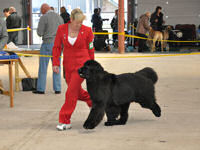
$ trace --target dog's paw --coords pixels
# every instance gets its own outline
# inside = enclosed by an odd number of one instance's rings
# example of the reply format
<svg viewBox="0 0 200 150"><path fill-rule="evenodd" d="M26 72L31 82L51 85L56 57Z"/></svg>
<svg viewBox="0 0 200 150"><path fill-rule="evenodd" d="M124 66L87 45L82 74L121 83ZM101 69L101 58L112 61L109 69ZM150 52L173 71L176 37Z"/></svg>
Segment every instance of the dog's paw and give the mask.
<svg viewBox="0 0 200 150"><path fill-rule="evenodd" d="M92 121L86 120L83 126L85 129L94 129L96 126L94 122Z"/></svg>
<svg viewBox="0 0 200 150"><path fill-rule="evenodd" d="M125 121L119 120L116 120L112 121L108 121L104 123L105 126L109 126L118 125L125 125L127 123Z"/></svg>
<svg viewBox="0 0 200 150"><path fill-rule="evenodd" d="M115 125L115 123L111 121L108 121L103 124L106 126L111 126Z"/></svg>
<svg viewBox="0 0 200 150"><path fill-rule="evenodd" d="M157 104L155 104L152 110L153 114L157 117L160 117L161 115L161 110L159 105Z"/></svg>
<svg viewBox="0 0 200 150"><path fill-rule="evenodd" d="M126 123L126 121L117 120L116 123L116 125L125 125Z"/></svg>

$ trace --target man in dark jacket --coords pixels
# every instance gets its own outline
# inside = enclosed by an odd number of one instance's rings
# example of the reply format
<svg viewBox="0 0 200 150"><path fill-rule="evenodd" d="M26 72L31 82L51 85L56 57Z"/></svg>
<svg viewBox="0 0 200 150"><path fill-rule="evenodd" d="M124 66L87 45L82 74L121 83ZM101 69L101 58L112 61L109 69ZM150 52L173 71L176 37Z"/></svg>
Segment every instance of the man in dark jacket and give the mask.
<svg viewBox="0 0 200 150"><path fill-rule="evenodd" d="M95 8L94 11L94 15L93 13L91 22L93 23L92 28L94 32L98 32L102 31L103 20L102 19L100 15L100 11L99 8Z"/></svg>
<svg viewBox="0 0 200 150"><path fill-rule="evenodd" d="M20 28L21 26L21 17L18 15L17 14L16 9L14 7L10 7L9 10L10 15L7 17L6 21L7 25L7 29L9 29ZM9 35L8 42L8 43L11 42L15 43L16 45L18 41L18 31L14 32L8 32L8 37Z"/></svg>
<svg viewBox="0 0 200 150"><path fill-rule="evenodd" d="M150 20L151 24L151 26L153 29L154 30L158 31L162 31L163 27L164 22L165 23L163 19L163 13L161 12L162 8L163 7L157 6L155 11L151 16Z"/></svg>
<svg viewBox="0 0 200 150"><path fill-rule="evenodd" d="M113 29L113 32L118 32L118 9L115 10L115 15L112 20L110 24L112 29ZM114 44L117 38L118 34L113 34L113 42Z"/></svg>
<svg viewBox="0 0 200 150"><path fill-rule="evenodd" d="M63 19L65 24L66 23L69 21L70 21L70 14L67 12L65 7L64 6L60 8L60 12L62 13L60 15Z"/></svg>

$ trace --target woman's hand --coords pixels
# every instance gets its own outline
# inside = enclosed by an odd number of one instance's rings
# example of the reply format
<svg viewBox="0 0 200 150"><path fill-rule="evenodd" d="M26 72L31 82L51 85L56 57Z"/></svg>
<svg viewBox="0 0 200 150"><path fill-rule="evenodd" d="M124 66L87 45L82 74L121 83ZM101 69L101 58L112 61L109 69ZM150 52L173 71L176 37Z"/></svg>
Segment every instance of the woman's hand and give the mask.
<svg viewBox="0 0 200 150"><path fill-rule="evenodd" d="M61 67L57 66L53 66L53 72L57 73L58 75L59 72L59 68Z"/></svg>

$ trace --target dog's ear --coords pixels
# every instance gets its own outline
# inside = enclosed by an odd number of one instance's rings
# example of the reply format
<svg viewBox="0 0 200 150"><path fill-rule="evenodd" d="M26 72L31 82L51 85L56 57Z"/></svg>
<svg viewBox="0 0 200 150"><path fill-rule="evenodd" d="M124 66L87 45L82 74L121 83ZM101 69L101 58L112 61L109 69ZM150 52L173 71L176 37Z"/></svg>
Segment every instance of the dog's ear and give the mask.
<svg viewBox="0 0 200 150"><path fill-rule="evenodd" d="M92 66L93 69L97 71L104 71L104 69L101 65L101 64L94 60L90 60L89 65Z"/></svg>
<svg viewBox="0 0 200 150"><path fill-rule="evenodd" d="M104 71L104 69L99 63L96 68L98 71Z"/></svg>

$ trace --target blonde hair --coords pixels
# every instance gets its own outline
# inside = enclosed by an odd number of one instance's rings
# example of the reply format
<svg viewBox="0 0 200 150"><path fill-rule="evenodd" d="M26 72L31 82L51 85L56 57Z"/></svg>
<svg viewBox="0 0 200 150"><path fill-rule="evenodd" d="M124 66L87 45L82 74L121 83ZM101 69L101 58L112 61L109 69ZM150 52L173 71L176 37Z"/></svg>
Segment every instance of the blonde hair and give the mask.
<svg viewBox="0 0 200 150"><path fill-rule="evenodd" d="M73 20L82 21L86 19L86 17L81 10L82 9L77 8L75 9L73 9L71 13L70 18Z"/></svg>

